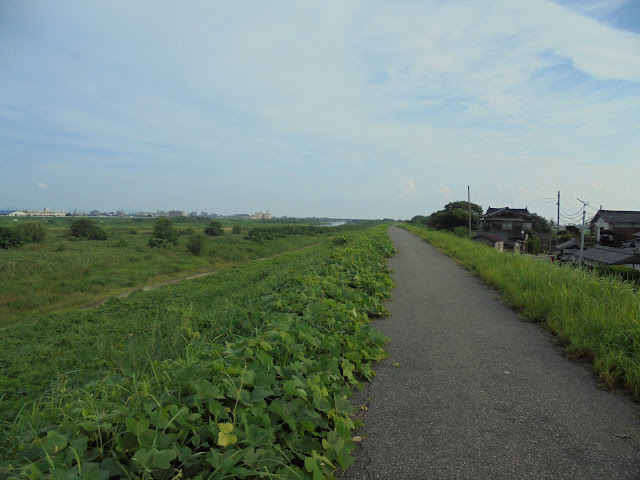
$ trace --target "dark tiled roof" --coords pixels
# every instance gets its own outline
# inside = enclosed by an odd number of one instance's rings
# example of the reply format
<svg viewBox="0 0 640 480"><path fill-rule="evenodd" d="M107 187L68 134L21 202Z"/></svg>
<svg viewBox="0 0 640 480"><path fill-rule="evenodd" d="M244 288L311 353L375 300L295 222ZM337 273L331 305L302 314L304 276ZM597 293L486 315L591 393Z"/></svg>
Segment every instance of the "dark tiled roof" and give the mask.
<svg viewBox="0 0 640 480"><path fill-rule="evenodd" d="M575 239L573 239L573 238L569 240L559 244L555 247L557 250L561 250L573 247L579 247L580 243Z"/></svg>
<svg viewBox="0 0 640 480"><path fill-rule="evenodd" d="M638 262L640 259L637 254L633 249L620 249L599 245L583 250L583 258L609 265Z"/></svg>
<svg viewBox="0 0 640 480"><path fill-rule="evenodd" d="M491 216L508 214L516 216L530 216L530 213L527 208L521 209L514 209L507 207L496 208L488 207L487 211L483 218L489 217Z"/></svg>
<svg viewBox="0 0 640 480"><path fill-rule="evenodd" d="M617 223L640 224L640 211L627 211L605 210L599 210L594 217L592 221L594 223L600 218L609 223Z"/></svg>
<svg viewBox="0 0 640 480"><path fill-rule="evenodd" d="M477 234L473 237L474 239L480 237L482 237L490 240L494 242L504 242L504 239L496 235L486 232L477 232Z"/></svg>

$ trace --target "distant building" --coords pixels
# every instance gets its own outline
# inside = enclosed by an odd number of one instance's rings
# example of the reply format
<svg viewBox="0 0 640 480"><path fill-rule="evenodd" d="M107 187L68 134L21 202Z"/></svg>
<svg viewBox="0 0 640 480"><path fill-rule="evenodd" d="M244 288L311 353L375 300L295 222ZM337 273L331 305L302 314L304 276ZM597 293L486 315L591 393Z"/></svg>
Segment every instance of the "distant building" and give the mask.
<svg viewBox="0 0 640 480"><path fill-rule="evenodd" d="M640 211L627 211L601 210L596 213L591 222L596 231L596 240L599 244L605 235L610 238L611 243L615 246L619 246L623 243L632 240L634 233L640 232Z"/></svg>
<svg viewBox="0 0 640 480"><path fill-rule="evenodd" d="M43 209L45 210L40 211L36 211L22 210L13 212L8 214L10 216L18 216L39 217L63 217L67 215L67 212L57 211L52 211L47 208Z"/></svg>
<svg viewBox="0 0 640 480"><path fill-rule="evenodd" d="M482 230L491 233L502 232L507 233L510 239L519 239L524 238L524 232L532 229L532 222L531 215L527 208L521 209L512 209L508 207L496 208L489 207L484 215L480 219Z"/></svg>
<svg viewBox="0 0 640 480"><path fill-rule="evenodd" d="M494 234L486 232L477 232L475 236L471 239L477 243L481 243L492 247L501 252L504 251L504 239Z"/></svg>
<svg viewBox="0 0 640 480"><path fill-rule="evenodd" d="M254 214L249 218L254 219L259 219L268 220L272 219L272 215L267 211L264 213L260 211L260 212Z"/></svg>
<svg viewBox="0 0 640 480"><path fill-rule="evenodd" d="M169 211L168 214L169 217L177 217L184 216L184 217L188 216L188 213L185 211Z"/></svg>

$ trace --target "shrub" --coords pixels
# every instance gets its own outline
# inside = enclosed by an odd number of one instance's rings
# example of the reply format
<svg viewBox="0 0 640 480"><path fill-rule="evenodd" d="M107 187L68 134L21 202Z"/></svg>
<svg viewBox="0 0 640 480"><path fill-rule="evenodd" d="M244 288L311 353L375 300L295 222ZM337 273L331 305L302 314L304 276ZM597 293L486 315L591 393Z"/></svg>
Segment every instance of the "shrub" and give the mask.
<svg viewBox="0 0 640 480"><path fill-rule="evenodd" d="M74 237L92 240L106 240L107 236L106 232L100 227L95 224L91 219L79 218L72 222L69 228L69 234Z"/></svg>
<svg viewBox="0 0 640 480"><path fill-rule="evenodd" d="M211 221L204 231L207 235L212 236L218 236L223 235L224 231L222 229L222 224L218 221L213 220L215 221Z"/></svg>
<svg viewBox="0 0 640 480"><path fill-rule="evenodd" d="M628 281L633 282L640 284L640 271L634 268L621 265L602 265L594 268L594 270L599 276L606 277L616 277L624 281Z"/></svg>
<svg viewBox="0 0 640 480"><path fill-rule="evenodd" d="M205 238L203 234L199 233L194 233L189 236L187 243L187 250L195 256L199 256L203 253L204 249L204 244Z"/></svg>
<svg viewBox="0 0 640 480"><path fill-rule="evenodd" d="M542 243L540 239L536 237L530 237L527 242L527 249L530 254L536 255L541 252L542 248Z"/></svg>
<svg viewBox="0 0 640 480"><path fill-rule="evenodd" d="M232 229L232 233L235 234L240 234L242 231L242 227L239 225L234 225Z"/></svg>
<svg viewBox="0 0 640 480"><path fill-rule="evenodd" d="M153 237L149 239L148 246L153 248L154 247L166 247L167 245L167 241L163 239L155 237Z"/></svg>
<svg viewBox="0 0 640 480"><path fill-rule="evenodd" d="M19 246L23 243L22 239L15 228L5 227L0 227L0 248L6 249Z"/></svg>
<svg viewBox="0 0 640 480"><path fill-rule="evenodd" d="M148 245L153 246L166 246L166 244L170 242L177 245L178 238L178 234L177 230L173 226L173 222L171 218L165 217L159 217L154 224L153 233L154 238L163 240L165 242L161 245L157 244L155 245L151 245L151 239Z"/></svg>
<svg viewBox="0 0 640 480"><path fill-rule="evenodd" d="M178 233L180 237L181 236L185 236L192 235L196 232L195 231L193 227L185 227L187 228L180 229Z"/></svg>
<svg viewBox="0 0 640 480"><path fill-rule="evenodd" d="M44 226L40 223L32 222L27 222L18 225L16 229L18 234L24 242L41 243L45 239L46 235L46 230Z"/></svg>
<svg viewBox="0 0 640 480"><path fill-rule="evenodd" d="M452 233L458 237L463 238L469 238L469 231L468 227L464 226L459 226L454 228Z"/></svg>

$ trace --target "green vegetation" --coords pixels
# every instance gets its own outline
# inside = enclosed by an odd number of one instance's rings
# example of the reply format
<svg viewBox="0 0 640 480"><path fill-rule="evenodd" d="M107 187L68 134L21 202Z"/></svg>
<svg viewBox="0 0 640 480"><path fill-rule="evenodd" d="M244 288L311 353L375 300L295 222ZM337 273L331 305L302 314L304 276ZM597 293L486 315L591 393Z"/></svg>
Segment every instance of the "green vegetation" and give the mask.
<svg viewBox="0 0 640 480"><path fill-rule="evenodd" d="M149 241L149 247L165 247L170 243L177 245L178 243L179 232L173 225L173 219L166 217L160 217L154 222L152 237Z"/></svg>
<svg viewBox="0 0 640 480"><path fill-rule="evenodd" d="M417 234L459 261L467 268L501 291L506 302L517 308L528 318L542 321L565 346L569 355L592 359L595 372L603 384L612 388L623 388L636 399L640 398L640 295L632 284L613 278L601 278L596 274L569 266L561 266L535 260L525 256L503 253L449 234L406 225L408 230Z"/></svg>
<svg viewBox="0 0 640 480"><path fill-rule="evenodd" d="M351 464L353 408L348 400L352 386L373 376L372 363L384 356L382 335L369 326L368 317L386 314L382 304L393 287L384 258L394 251L383 227L338 236L339 241L329 242L149 292L138 292L124 299L113 299L96 309L49 315L0 330L3 349L0 353L0 390L6 392L0 403L0 415L5 419L0 454L6 460L0 473L10 478L188 478L197 479L248 478L332 478L337 468L346 468Z"/></svg>
<svg viewBox="0 0 640 480"><path fill-rule="evenodd" d="M208 226L205 228L204 233L210 236L219 236L224 234L224 233L221 222L215 220L210 222Z"/></svg>
<svg viewBox="0 0 640 480"><path fill-rule="evenodd" d="M205 239L204 235L200 233L194 233L189 236L187 243L187 250L194 255L198 256L203 254L204 249Z"/></svg>
<svg viewBox="0 0 640 480"><path fill-rule="evenodd" d="M323 235L316 235L319 230L307 235L280 235L262 243L248 241L240 234L204 238L200 255L193 255L185 246L192 234L202 234L209 220L194 218L190 224L182 219L178 230L170 219L120 218L96 219L91 222L107 233L108 240L99 242L89 241L70 236L70 226L78 220L70 217L38 221L36 229L46 232L40 243L21 243L15 248L0 251L0 326L27 319L36 314L94 304L108 297L166 280L219 269L319 243L350 228L325 229ZM0 237L5 230L13 232L31 231L34 221L0 219ZM164 248L149 248L149 241L157 237ZM175 235L178 231L186 233L185 238ZM232 222L225 224L230 229Z"/></svg>
<svg viewBox="0 0 640 480"><path fill-rule="evenodd" d="M26 243L39 243L43 242L46 236L46 229L41 223L33 222L25 222L14 226L0 226L0 248L7 249L14 247L18 247Z"/></svg>
<svg viewBox="0 0 640 480"><path fill-rule="evenodd" d="M594 268L594 272L601 276L617 278L623 281L634 282L638 285L640 285L640 271L634 268L621 265L602 265Z"/></svg>
<svg viewBox="0 0 640 480"><path fill-rule="evenodd" d="M78 239L97 240L106 240L107 236L106 231L102 228L94 223L92 220L84 218L78 218L72 222L69 228L69 235Z"/></svg>
<svg viewBox="0 0 640 480"><path fill-rule="evenodd" d="M445 205L444 209L433 213L427 217L418 215L412 219L412 223L419 224L423 224L439 230L445 230L452 231L458 227L465 227L468 231L469 219L469 206L467 201L456 201ZM471 203L472 230L477 230L480 218L483 213L482 207L474 203Z"/></svg>

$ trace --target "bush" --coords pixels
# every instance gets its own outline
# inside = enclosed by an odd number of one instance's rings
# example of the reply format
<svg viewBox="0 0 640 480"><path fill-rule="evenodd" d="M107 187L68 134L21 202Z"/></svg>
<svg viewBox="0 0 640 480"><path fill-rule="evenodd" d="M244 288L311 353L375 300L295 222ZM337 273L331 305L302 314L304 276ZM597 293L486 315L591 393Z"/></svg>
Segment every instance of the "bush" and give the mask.
<svg viewBox="0 0 640 480"><path fill-rule="evenodd" d="M180 237L181 236L185 236L192 235L196 232L195 231L193 227L185 227L187 228L180 229L178 233Z"/></svg>
<svg viewBox="0 0 640 480"><path fill-rule="evenodd" d="M153 237L164 241L163 245L158 244L154 245L151 245L151 239L148 245L153 246L166 246L167 242L168 243L178 244L178 232L173 226L173 222L171 218L165 217L161 217L156 220L153 229Z"/></svg>
<svg viewBox="0 0 640 480"><path fill-rule="evenodd" d="M69 228L69 234L74 237L92 240L106 240L107 236L106 232L100 227L95 224L91 219L79 218L72 222Z"/></svg>
<svg viewBox="0 0 640 480"><path fill-rule="evenodd" d="M23 242L22 239L15 228L5 227L0 227L0 248L7 249L20 246Z"/></svg>
<svg viewBox="0 0 640 480"><path fill-rule="evenodd" d="M530 237L527 242L527 249L530 254L536 255L540 253L542 249L542 243L540 239L536 237Z"/></svg>
<svg viewBox="0 0 640 480"><path fill-rule="evenodd" d="M204 248L205 236L200 233L194 233L187 239L187 250L194 255L199 256L203 254Z"/></svg>
<svg viewBox="0 0 640 480"><path fill-rule="evenodd" d="M634 268L621 265L601 265L594 268L594 270L599 276L606 277L616 277L624 281L634 282L640 285L640 271Z"/></svg>
<svg viewBox="0 0 640 480"><path fill-rule="evenodd" d="M234 234L238 234L242 233L242 227L239 225L234 225L232 229L232 233Z"/></svg>
<svg viewBox="0 0 640 480"><path fill-rule="evenodd" d="M218 221L213 220L215 221L211 221L204 231L207 235L212 236L218 236L223 235L224 232L222 228L222 224Z"/></svg>
<svg viewBox="0 0 640 480"><path fill-rule="evenodd" d="M468 227L464 226L459 226L454 228L452 233L458 237L463 238L469 238L469 231Z"/></svg>
<svg viewBox="0 0 640 480"><path fill-rule="evenodd" d="M149 239L148 246L153 248L154 247L165 247L168 245L167 244L166 240L160 238L154 237L153 237Z"/></svg>
<svg viewBox="0 0 640 480"><path fill-rule="evenodd" d="M25 223L19 224L16 228L18 235L22 238L23 242L40 243L45 239L46 235L46 230L44 226L40 223L32 222L27 222Z"/></svg>

